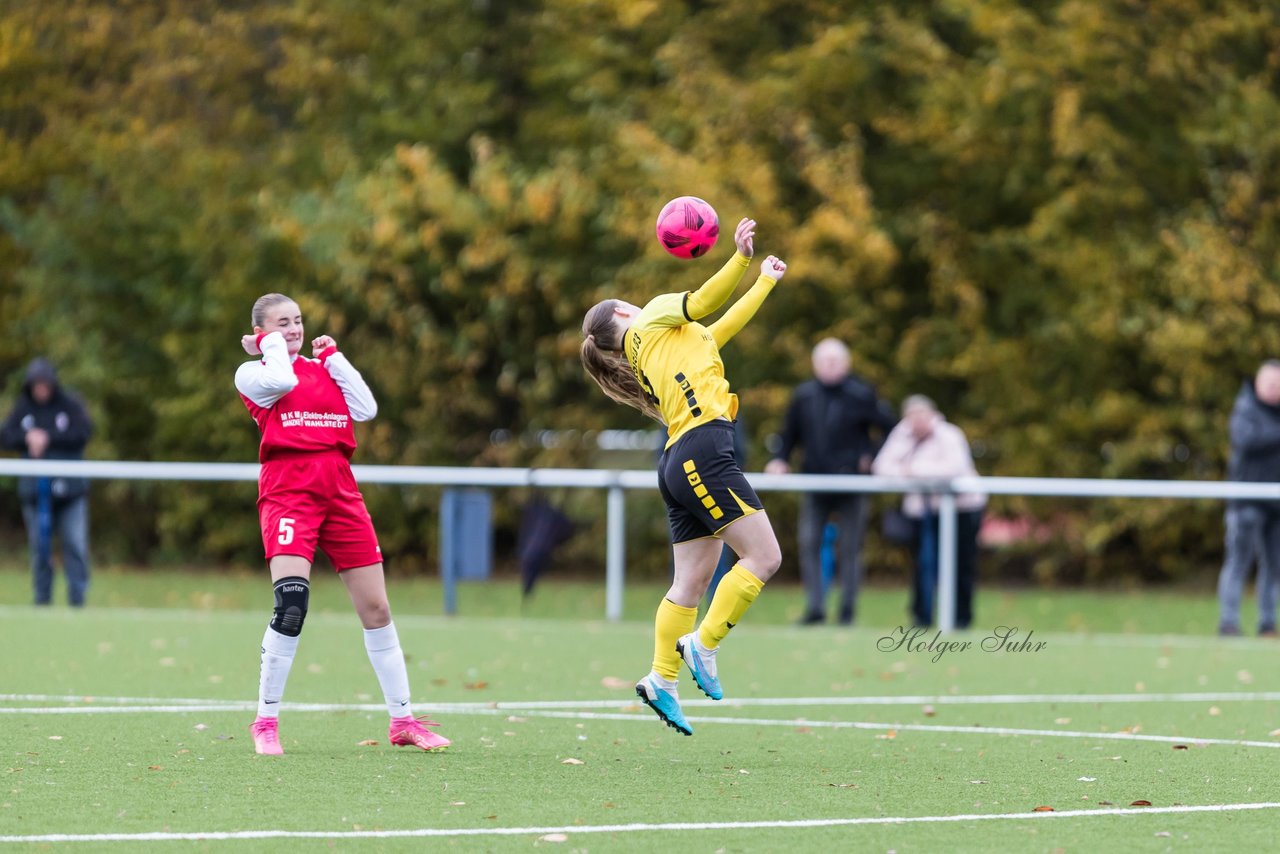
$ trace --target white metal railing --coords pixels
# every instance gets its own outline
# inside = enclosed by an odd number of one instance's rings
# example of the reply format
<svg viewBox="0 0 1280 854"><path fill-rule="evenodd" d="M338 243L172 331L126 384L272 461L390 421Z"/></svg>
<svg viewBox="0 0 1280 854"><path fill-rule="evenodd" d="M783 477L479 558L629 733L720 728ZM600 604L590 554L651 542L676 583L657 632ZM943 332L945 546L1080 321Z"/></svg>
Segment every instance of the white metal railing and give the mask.
<svg viewBox="0 0 1280 854"><path fill-rule="evenodd" d="M851 493L927 493L939 497L939 553L938 628L947 633L954 628L954 596L956 576L956 494L976 492L997 495L1190 499L1256 499L1280 501L1280 483L1007 477L965 477L931 480L855 475L825 475L748 473L749 482L759 491ZM446 467L357 465L352 468L359 483L473 487L564 487L606 489L606 619L621 619L625 576L625 491L629 489L657 489L656 472L648 470ZM0 476L64 476L100 479L210 481L257 481L259 468L257 463L141 462L108 461L50 461L0 458Z"/></svg>

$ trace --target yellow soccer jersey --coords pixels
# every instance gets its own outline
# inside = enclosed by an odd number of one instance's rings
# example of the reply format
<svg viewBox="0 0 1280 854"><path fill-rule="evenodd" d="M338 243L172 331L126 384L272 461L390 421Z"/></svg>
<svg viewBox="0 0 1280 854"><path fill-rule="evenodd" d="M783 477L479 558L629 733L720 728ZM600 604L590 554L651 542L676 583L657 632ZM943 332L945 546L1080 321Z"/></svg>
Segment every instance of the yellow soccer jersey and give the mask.
<svg viewBox="0 0 1280 854"><path fill-rule="evenodd" d="M642 386L658 407L668 428L668 446L689 429L720 417L735 419L738 407L737 396L730 392L719 350L711 333L706 327L686 317L685 306L689 292L664 294L651 300L632 324L626 335L626 355Z"/></svg>
<svg viewBox="0 0 1280 854"><path fill-rule="evenodd" d="M668 428L667 448L689 429L721 417L735 420L738 409L738 397L730 392L718 348L732 338L754 314L776 282L762 274L750 290L716 322L707 327L696 321L721 307L738 284L751 259L737 254L695 292L668 293L654 298L640 312L625 335L624 349L629 362L646 393L656 403Z"/></svg>

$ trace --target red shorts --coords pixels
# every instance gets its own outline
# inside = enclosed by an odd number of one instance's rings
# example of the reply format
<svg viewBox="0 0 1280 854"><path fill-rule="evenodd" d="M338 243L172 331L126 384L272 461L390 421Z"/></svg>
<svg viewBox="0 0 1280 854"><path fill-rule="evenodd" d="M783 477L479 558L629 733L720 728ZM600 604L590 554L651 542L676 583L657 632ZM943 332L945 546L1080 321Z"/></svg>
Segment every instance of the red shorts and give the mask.
<svg viewBox="0 0 1280 854"><path fill-rule="evenodd" d="M337 571L381 563L382 556L373 524L347 459L339 453L309 454L269 460L260 469L258 507L266 560L281 555L299 556L313 562L317 546L324 551Z"/></svg>

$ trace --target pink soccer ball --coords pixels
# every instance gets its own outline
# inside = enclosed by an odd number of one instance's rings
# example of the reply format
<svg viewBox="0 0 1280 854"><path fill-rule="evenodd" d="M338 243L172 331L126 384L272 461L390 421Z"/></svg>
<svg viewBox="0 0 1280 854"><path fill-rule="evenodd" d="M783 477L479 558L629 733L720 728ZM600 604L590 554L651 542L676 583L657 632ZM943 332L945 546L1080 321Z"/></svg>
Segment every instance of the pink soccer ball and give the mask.
<svg viewBox="0 0 1280 854"><path fill-rule="evenodd" d="M657 218L656 227L657 238L665 250L679 258L687 259L701 257L715 245L719 232L718 216L712 206L702 199L691 196L681 196L670 201L663 207Z"/></svg>

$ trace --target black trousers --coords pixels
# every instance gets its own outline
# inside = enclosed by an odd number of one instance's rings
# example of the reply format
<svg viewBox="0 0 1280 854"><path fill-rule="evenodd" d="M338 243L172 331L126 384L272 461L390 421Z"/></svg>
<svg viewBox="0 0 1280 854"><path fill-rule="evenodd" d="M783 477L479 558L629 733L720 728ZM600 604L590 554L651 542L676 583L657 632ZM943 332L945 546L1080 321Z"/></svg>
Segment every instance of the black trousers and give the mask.
<svg viewBox="0 0 1280 854"><path fill-rule="evenodd" d="M838 530L836 545L836 577L841 583L840 614L842 618L852 619L862 576L861 550L866 523L866 496L859 494L812 493L803 495L798 530L801 575L806 595L806 616L826 616L821 563L821 551L825 527L829 519L835 518Z"/></svg>
<svg viewBox="0 0 1280 854"><path fill-rule="evenodd" d="M934 621L934 610L937 597L939 554L939 520L936 513L928 513L921 522L911 609L915 626L931 626ZM968 628L973 619L973 599L976 576L977 538L983 513L979 510L956 513L956 545L955 628L960 629Z"/></svg>

